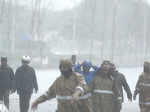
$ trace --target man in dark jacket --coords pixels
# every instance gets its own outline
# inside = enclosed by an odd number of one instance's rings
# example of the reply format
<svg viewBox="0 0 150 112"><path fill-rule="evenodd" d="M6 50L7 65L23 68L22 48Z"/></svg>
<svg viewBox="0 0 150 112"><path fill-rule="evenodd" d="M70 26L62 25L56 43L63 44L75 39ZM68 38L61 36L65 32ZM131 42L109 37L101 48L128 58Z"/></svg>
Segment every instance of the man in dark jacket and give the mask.
<svg viewBox="0 0 150 112"><path fill-rule="evenodd" d="M4 101L4 103L9 110L9 94L12 92L14 92L14 73L11 67L8 66L7 61L7 57L1 57L1 61L0 72L0 100Z"/></svg>
<svg viewBox="0 0 150 112"><path fill-rule="evenodd" d="M114 79L118 86L118 89L121 95L120 99L119 97L120 102L118 104L118 99L114 99L114 111L112 112L120 112L122 107L122 104L124 100L123 93L123 87L124 89L125 90L127 94L127 98L131 101L132 101L132 94L129 86L124 75L116 70L116 68L114 64L112 63L110 63L111 67L111 73Z"/></svg>
<svg viewBox="0 0 150 112"><path fill-rule="evenodd" d="M29 107L30 103L31 96L33 92L34 88L36 93L38 91L38 87L35 71L32 67L29 66L30 60L31 60L29 56L23 56L22 61L22 66L17 69L15 75L16 85L17 93L19 94L20 106L20 112L28 112Z"/></svg>

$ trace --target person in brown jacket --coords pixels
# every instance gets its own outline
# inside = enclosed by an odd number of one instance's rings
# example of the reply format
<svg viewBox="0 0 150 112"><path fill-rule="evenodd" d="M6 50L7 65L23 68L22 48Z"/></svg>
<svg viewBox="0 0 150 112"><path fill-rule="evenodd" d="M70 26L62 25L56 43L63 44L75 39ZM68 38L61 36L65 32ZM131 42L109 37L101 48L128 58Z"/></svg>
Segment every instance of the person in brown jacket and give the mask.
<svg viewBox="0 0 150 112"><path fill-rule="evenodd" d="M148 62L144 62L144 72L140 75L138 80L136 86L133 98L135 101L136 99L137 94L139 94L139 100L140 112L150 112L150 63Z"/></svg>
<svg viewBox="0 0 150 112"><path fill-rule="evenodd" d="M62 60L61 59L59 69L60 67L61 76L58 77L50 87L47 92L35 100L32 105L32 109L36 109L38 105L39 104L48 100L53 99L51 98L56 98L58 103L57 106L57 111L60 112L83 112L81 107L78 105L80 105L78 100L81 100L85 98L86 97L82 96L87 89L86 84L86 83L83 76L79 74L72 71L72 64L70 60ZM86 112L88 112L87 110Z"/></svg>
<svg viewBox="0 0 150 112"><path fill-rule="evenodd" d="M96 112L112 112L113 110L113 103L114 103L113 101L114 97L118 97L116 99L120 97L119 92L117 88L118 88L114 81L109 72L110 68L110 62L108 61L104 61L101 66L101 67L96 73L94 78L91 82L89 86L89 90L92 94L92 101L93 111Z"/></svg>

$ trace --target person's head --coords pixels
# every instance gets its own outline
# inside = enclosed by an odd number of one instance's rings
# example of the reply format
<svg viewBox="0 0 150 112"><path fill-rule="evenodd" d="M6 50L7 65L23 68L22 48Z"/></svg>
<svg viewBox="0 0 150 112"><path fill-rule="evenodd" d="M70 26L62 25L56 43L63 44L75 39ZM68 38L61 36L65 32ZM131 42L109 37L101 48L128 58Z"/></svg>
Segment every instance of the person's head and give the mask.
<svg viewBox="0 0 150 112"><path fill-rule="evenodd" d="M113 78L116 74L116 68L115 63L114 65L111 61L110 66L109 75L113 76Z"/></svg>
<svg viewBox="0 0 150 112"><path fill-rule="evenodd" d="M91 63L86 61L84 61L82 65L83 69L83 71L87 73L87 71L88 73L91 67Z"/></svg>
<svg viewBox="0 0 150 112"><path fill-rule="evenodd" d="M72 64L75 64L76 62L76 55L72 55L71 58Z"/></svg>
<svg viewBox="0 0 150 112"><path fill-rule="evenodd" d="M110 65L110 61L106 60L105 59L101 65L101 70L102 70L104 74L108 74L110 70L111 66Z"/></svg>
<svg viewBox="0 0 150 112"><path fill-rule="evenodd" d="M62 75L67 78L72 75L72 67L73 65L71 61L67 59L62 59L60 62L59 68L61 73L61 75Z"/></svg>
<svg viewBox="0 0 150 112"><path fill-rule="evenodd" d="M22 61L23 66L24 65L28 65L31 61L31 60L30 56L23 56L21 61Z"/></svg>
<svg viewBox="0 0 150 112"><path fill-rule="evenodd" d="M150 73L150 62L146 61L144 63L144 70L142 70L146 73Z"/></svg>
<svg viewBox="0 0 150 112"><path fill-rule="evenodd" d="M112 72L116 71L116 67L114 63L110 63L110 72Z"/></svg>
<svg viewBox="0 0 150 112"><path fill-rule="evenodd" d="M1 66L7 66L7 57L3 56L1 58Z"/></svg>

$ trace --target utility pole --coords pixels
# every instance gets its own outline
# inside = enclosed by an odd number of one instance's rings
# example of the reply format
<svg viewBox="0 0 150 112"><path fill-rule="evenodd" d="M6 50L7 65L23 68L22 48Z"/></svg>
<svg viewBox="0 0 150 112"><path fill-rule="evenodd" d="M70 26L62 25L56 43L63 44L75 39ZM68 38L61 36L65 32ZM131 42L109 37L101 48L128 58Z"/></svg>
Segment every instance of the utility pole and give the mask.
<svg viewBox="0 0 150 112"><path fill-rule="evenodd" d="M4 12L5 4L5 0L0 0L0 22L1 22L3 18L2 19Z"/></svg>
<svg viewBox="0 0 150 112"><path fill-rule="evenodd" d="M41 0L32 0L32 24L31 35L33 39L34 40L39 40L40 36L39 33L40 35L40 29L39 31L40 23L40 19L41 5Z"/></svg>

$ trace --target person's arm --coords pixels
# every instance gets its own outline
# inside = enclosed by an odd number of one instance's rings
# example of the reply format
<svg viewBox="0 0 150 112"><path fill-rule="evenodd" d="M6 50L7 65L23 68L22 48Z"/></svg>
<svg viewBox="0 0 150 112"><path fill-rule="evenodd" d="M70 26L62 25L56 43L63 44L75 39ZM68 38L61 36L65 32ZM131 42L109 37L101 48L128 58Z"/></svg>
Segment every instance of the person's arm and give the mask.
<svg viewBox="0 0 150 112"><path fill-rule="evenodd" d="M114 79L113 80L113 91L114 95L113 93L115 102L117 102L118 106L118 108L120 108L121 110L122 106L122 102L123 102L122 96L121 92L122 93L119 87L119 82Z"/></svg>
<svg viewBox="0 0 150 112"><path fill-rule="evenodd" d="M82 75L78 73L74 74L76 75L76 79L78 84L77 85L73 94L72 93L73 101L73 102L77 100L78 100L79 96L82 96L87 90L86 82L85 81L83 75Z"/></svg>
<svg viewBox="0 0 150 112"><path fill-rule="evenodd" d="M81 69L82 64L76 64L73 66L73 70L78 73L81 73L82 72Z"/></svg>
<svg viewBox="0 0 150 112"><path fill-rule="evenodd" d="M15 85L14 83L15 87L16 90L20 89L20 80L21 82L20 78L20 74L21 74L19 69L17 69L15 73L15 83L14 81ZM18 92L18 91L17 90L17 92Z"/></svg>
<svg viewBox="0 0 150 112"><path fill-rule="evenodd" d="M139 94L140 90L140 86L141 78L142 77L141 75L138 79L138 81L137 81L134 93L133 99L136 100L136 96Z"/></svg>
<svg viewBox="0 0 150 112"><path fill-rule="evenodd" d="M14 72L12 68L9 68L10 72L10 78L11 82L10 85L11 83L10 88L11 92L15 92L15 77Z"/></svg>
<svg viewBox="0 0 150 112"><path fill-rule="evenodd" d="M95 85L95 78L93 78L93 80L89 83L88 88L88 92L92 93L94 89Z"/></svg>
<svg viewBox="0 0 150 112"><path fill-rule="evenodd" d="M33 71L33 85L36 92L38 91L38 85L36 75L34 68Z"/></svg>
<svg viewBox="0 0 150 112"><path fill-rule="evenodd" d="M132 101L132 95L131 90L128 84L124 75L122 75L122 81L121 79L123 86L123 87L127 94L128 99L131 101Z"/></svg>
<svg viewBox="0 0 150 112"><path fill-rule="evenodd" d="M42 95L38 98L32 103L32 107L33 111L35 109L37 109L38 105L46 101L56 97L56 83L57 79L48 90L45 94Z"/></svg>
<svg viewBox="0 0 150 112"><path fill-rule="evenodd" d="M98 66L92 65L92 67L94 70L95 71L96 71L100 68Z"/></svg>
<svg viewBox="0 0 150 112"><path fill-rule="evenodd" d="M82 95L86 90L87 92L87 87L86 82L83 76L84 75L82 75L78 73L76 73L78 84L76 88L76 89L81 91Z"/></svg>

